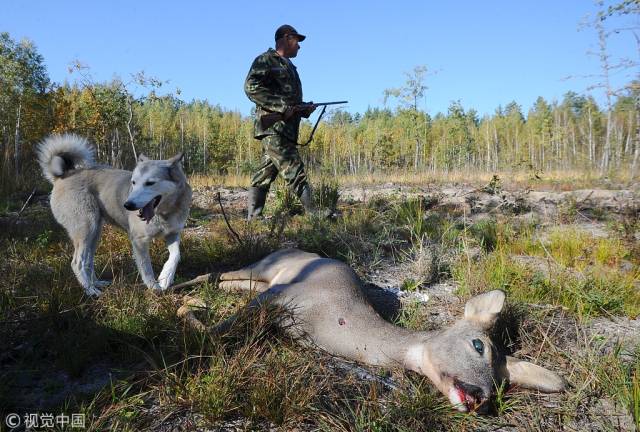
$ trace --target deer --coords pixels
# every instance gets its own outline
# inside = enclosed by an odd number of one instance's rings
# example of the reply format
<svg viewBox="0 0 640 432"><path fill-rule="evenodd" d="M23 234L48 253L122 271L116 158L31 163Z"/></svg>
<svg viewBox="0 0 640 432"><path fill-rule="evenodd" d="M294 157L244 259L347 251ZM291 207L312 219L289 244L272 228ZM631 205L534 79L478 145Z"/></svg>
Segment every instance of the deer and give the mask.
<svg viewBox="0 0 640 432"><path fill-rule="evenodd" d="M498 352L489 335L504 305L505 293L499 290L490 291L473 297L466 302L463 317L447 328L433 331L416 331L401 327L385 320L372 306L363 283L353 269L343 262L296 249L283 249L270 254L261 260L238 270L220 274L219 288L226 290L239 290L252 291L258 294L246 307L255 308L270 302L287 310L293 316L281 327L295 336L305 335L305 338L298 338L333 355L369 365L392 368L401 367L428 377L435 387L460 411L487 412L488 403L495 394L495 389L505 383L547 393L564 391L567 385L566 380L557 373L529 362ZM194 315L194 310L204 305L200 299L187 297L177 314L189 324L201 330L207 329ZM231 317L214 329L219 331L233 325L235 317Z"/></svg>

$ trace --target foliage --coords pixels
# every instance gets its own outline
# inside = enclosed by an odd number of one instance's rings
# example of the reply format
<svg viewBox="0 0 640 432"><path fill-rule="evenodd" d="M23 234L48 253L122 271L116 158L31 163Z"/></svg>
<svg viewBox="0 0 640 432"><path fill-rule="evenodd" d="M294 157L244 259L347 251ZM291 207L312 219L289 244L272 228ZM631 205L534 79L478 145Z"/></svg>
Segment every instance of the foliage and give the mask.
<svg viewBox="0 0 640 432"><path fill-rule="evenodd" d="M439 113L432 117L418 107L418 100L424 96L426 68L415 68L404 87L389 90L386 97L395 96L404 101L396 110L371 108L363 114L334 110L318 128L314 141L301 152L308 168L330 175L375 173L384 170L411 170L415 172L462 170L500 171L529 169L537 177L553 169L592 169L598 167L605 151L613 169L636 166L640 143L635 139L638 117L634 98L636 86L630 85L627 94L620 94L610 113L600 108L591 96L568 92L560 102L549 102L540 96L526 114L514 101L481 118L473 109L466 108L458 101L452 102L446 114ZM167 158L180 151L185 152L184 164L188 173L244 175L251 172L261 154L260 143L252 138L252 119L202 100L182 101L177 94L157 94L161 82L136 74L128 83L117 77L108 82L93 82L84 65L75 65L81 79L71 84L50 84L42 58L31 41L14 42L6 32L0 38L0 139L0 175L4 178L0 194L7 194L10 189L26 191L42 183L35 172L34 156L35 146L48 132L76 132L86 136L95 144L99 161L118 167L131 168L138 152L156 158ZM303 121L301 137L308 136L312 124ZM143 94L133 97L132 85L142 85Z"/></svg>

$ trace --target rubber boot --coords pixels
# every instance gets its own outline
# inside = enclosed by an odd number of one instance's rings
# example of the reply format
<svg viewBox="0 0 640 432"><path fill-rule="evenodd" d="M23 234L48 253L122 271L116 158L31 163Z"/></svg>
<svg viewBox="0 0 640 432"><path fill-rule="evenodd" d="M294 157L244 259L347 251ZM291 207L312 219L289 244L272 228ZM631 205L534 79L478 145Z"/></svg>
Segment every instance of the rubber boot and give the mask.
<svg viewBox="0 0 640 432"><path fill-rule="evenodd" d="M262 214L266 200L268 192L268 188L258 187L250 187L249 189L247 209L247 220L251 220L256 218L260 218Z"/></svg>
<svg viewBox="0 0 640 432"><path fill-rule="evenodd" d="M316 209L312 193L310 186L307 183L303 188L299 196L299 198L304 208L306 213L311 214L316 214Z"/></svg>
<svg viewBox="0 0 640 432"><path fill-rule="evenodd" d="M331 210L327 208L318 208L315 204L311 188L307 183L303 188L299 198L307 214L313 216L325 219L331 218L333 214Z"/></svg>

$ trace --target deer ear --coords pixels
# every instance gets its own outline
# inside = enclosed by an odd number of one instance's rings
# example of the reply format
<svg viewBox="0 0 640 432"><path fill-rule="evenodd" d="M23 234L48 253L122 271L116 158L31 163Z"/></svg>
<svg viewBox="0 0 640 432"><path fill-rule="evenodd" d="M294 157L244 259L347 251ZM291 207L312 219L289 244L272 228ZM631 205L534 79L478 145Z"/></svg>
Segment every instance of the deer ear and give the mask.
<svg viewBox="0 0 640 432"><path fill-rule="evenodd" d="M145 162L149 160L149 158L143 154L140 154L138 157L137 161L140 162Z"/></svg>
<svg viewBox="0 0 640 432"><path fill-rule="evenodd" d="M473 321L485 328L489 328L494 324L498 314L503 308L505 296L504 292L498 290L494 290L474 297L467 302L465 307L464 318L469 321Z"/></svg>
<svg viewBox="0 0 640 432"><path fill-rule="evenodd" d="M510 383L518 385L522 387L536 390L547 393L564 391L567 386L566 380L559 375L547 369L529 362L517 359L510 356L506 356L506 367Z"/></svg>
<svg viewBox="0 0 640 432"><path fill-rule="evenodd" d="M166 161L171 165L172 165L182 160L184 155L183 151L179 153Z"/></svg>

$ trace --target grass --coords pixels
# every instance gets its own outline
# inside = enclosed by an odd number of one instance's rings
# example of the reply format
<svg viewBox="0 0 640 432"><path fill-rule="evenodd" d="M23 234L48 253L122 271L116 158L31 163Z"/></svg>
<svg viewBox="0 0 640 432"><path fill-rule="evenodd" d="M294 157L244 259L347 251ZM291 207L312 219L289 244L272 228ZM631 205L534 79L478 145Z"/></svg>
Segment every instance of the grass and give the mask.
<svg viewBox="0 0 640 432"><path fill-rule="evenodd" d="M470 293L491 289L501 289L517 300L528 303L545 303L565 307L582 320L598 316L624 315L635 319L640 313L640 293L637 287L640 275L637 258L631 255L629 247L617 238L596 238L586 232L573 228L553 228L544 239L530 226L517 227L501 224L500 231L495 233L495 249L482 256L476 261L470 262L463 257L457 262L453 273L463 292ZM628 263L626 267L620 266L624 262Z"/></svg>
<svg viewBox="0 0 640 432"><path fill-rule="evenodd" d="M507 190L544 190L565 191L598 187L605 189L614 188L631 186L634 180L630 178L630 170L622 170L610 173L604 178L599 171L569 170L558 170L539 173L537 178L531 170L515 170L492 172L462 170L458 171L447 171L443 170L418 172L403 170L354 174L352 175L340 174L331 179L338 184L348 186L369 186L389 184L418 185L467 184L481 187L490 184L495 175L500 179L501 188ZM190 184L195 188L218 187L246 187L250 181L250 176L246 174L237 174L231 173L223 176L209 175L190 175ZM313 179L325 177L321 171L309 170L309 177Z"/></svg>
<svg viewBox="0 0 640 432"><path fill-rule="evenodd" d="M238 210L229 209L230 222L239 237L232 235L216 209L195 211L183 240L178 282L209 272L216 273L241 267L281 247L294 246L345 261L365 278L386 263L406 269L397 283L403 290L419 291L436 282L456 283L462 298L490 289L503 289L508 293L509 310L502 315L513 324L497 336L508 352L562 372L574 386L567 394L550 396L503 387L497 390L493 417L457 414L425 378L411 372L362 366L374 377L371 381L360 378L349 363L297 343L272 325L282 311L265 308L245 316L227 333L218 338L186 328L175 315L180 296L155 296L142 287L131 256L129 242L124 233L106 226L96 259L98 273L114 282L97 301L85 298L70 269L71 247L66 236L45 207L29 206L19 220L0 219L1 229L0 332L0 410L81 412L87 415L88 430L153 430L164 422L184 429L230 427L242 430L414 431L427 430L475 431L511 425L518 430L614 430L613 421L599 400L638 429L640 414L640 351L632 346L613 347L582 329L599 317L636 318L640 312L640 262L633 218L610 221L610 236L602 238L569 225L550 228L497 213L483 219L473 219L426 196L422 198L378 197L359 204L338 202L341 178L316 184L316 198L329 208L337 206L338 216L332 220L293 215L296 201L281 188L267 204L271 218L264 222L246 223ZM215 278L189 292L206 300L208 306L198 317L211 326L240 311L250 297L219 291ZM440 312L436 297L432 302L405 301L395 323L411 329L434 329L433 312ZM160 241L150 250L156 272L168 255ZM399 174L377 178L378 182L433 179ZM194 189L219 185L217 178L192 178ZM500 176L504 189L530 180ZM553 187L562 190L567 179L558 177ZM392 379L398 389L386 387L383 379ZM486 184L492 177L478 178L479 184ZM42 399L50 405L37 408ZM453 305L458 314L463 305ZM452 175L447 180L463 180Z"/></svg>
<svg viewBox="0 0 640 432"><path fill-rule="evenodd" d="M640 431L640 389L639 385L640 373L640 353L625 353L629 356L633 357L635 360L629 362L622 359L623 349L618 345L608 354L599 359L593 370L596 371L596 376L600 385L608 395L613 398L619 403L621 407L626 408L631 412L635 428Z"/></svg>

